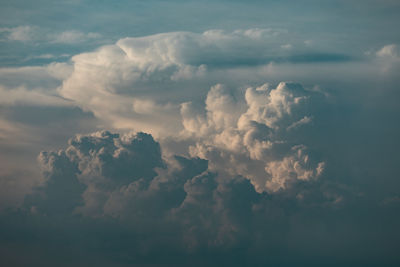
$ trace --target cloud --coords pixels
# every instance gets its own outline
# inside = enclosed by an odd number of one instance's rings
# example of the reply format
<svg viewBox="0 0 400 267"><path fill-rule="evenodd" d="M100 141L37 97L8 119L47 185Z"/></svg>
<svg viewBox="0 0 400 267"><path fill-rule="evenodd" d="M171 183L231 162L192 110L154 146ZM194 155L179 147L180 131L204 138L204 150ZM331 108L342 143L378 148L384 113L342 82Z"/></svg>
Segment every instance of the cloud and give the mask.
<svg viewBox="0 0 400 267"><path fill-rule="evenodd" d="M390 77L392 76L396 76L395 72L396 73L397 73L400 66L400 50L397 44L390 44L384 46L375 53L378 63L380 66L381 70L384 75L388 76L389 79L394 79Z"/></svg>
<svg viewBox="0 0 400 267"><path fill-rule="evenodd" d="M211 89L199 114L207 129L204 134L190 133L195 143L207 149L203 158L163 154L163 143L156 142L150 134L141 133L117 134L105 131L79 135L71 139L66 147L57 151L42 152L38 158L45 179L25 199L24 205L18 212L0 216L0 223L10 236L22 232L15 244L27 244L27 239L39 244L45 255L58 243L67 243L67 247L57 246L57 255L71 255L71 247L89 249L104 262L115 261L131 264L170 263L175 265L178 257L184 266L194 259L214 264L216 255L222 258L217 264L233 257L232 264L244 257L250 263L265 263L264 255L268 253L270 262L280 262L281 257L273 251L287 248L287 243L300 238L284 255L294 255L303 248L314 252L327 253L332 249L319 246L321 238L332 241L328 245L334 248L342 248L342 241L349 233L357 230L372 240L377 237L369 231L371 224L371 203L350 188L342 187L332 179L318 179L324 164L315 160L314 155L302 145L292 146L291 135L285 135L288 125L307 114L307 105L312 103L314 93L304 89L297 84L283 83L275 87L266 85L256 88L250 87L245 91L261 93L257 98L243 97L226 87L218 85ZM232 146L214 138L228 129L230 134L236 136L240 142ZM261 147L259 152L250 153L252 142L261 142L271 141L272 147ZM269 110L271 105L281 111L272 113L277 119L262 115L264 110ZM249 110L252 103L263 96L265 100L258 103L258 113ZM222 115L235 107L239 107L240 112L224 119ZM240 131L237 122L240 118L250 121ZM272 101L277 96L287 104L274 105L280 101ZM288 130L292 132L311 125L304 125ZM276 137L285 141L290 145L276 143ZM299 113L290 120L289 111ZM30 247L21 246L23 256ZM355 204L359 209L357 216L353 216ZM299 97L305 97L303 102L294 100ZM358 245L365 239L357 240L353 243ZM356 220L350 226L348 219ZM339 230L331 232L332 226ZM247 134L248 143L243 142ZM361 231L360 224L367 229ZM389 210L393 205L385 205Z"/></svg>
<svg viewBox="0 0 400 267"><path fill-rule="evenodd" d="M93 219L111 219L130 224L133 231L143 231L152 247L157 245L151 232L178 225L172 228L175 236L173 246L186 245L189 252L208 247L232 247L242 238L245 221L240 220L243 214L251 214L251 204L259 198L249 181L241 177L224 177L208 170L208 163L205 159L176 156L162 158L160 146L149 134L141 133L120 135L104 131L85 135L79 135L69 140L69 145L66 149L50 152L41 152L38 159L45 180L25 198L24 209L32 216L44 216L50 218L67 218L80 215Z"/></svg>
<svg viewBox="0 0 400 267"><path fill-rule="evenodd" d="M67 209L71 212L80 205L79 212L95 216L103 214L104 202L112 191L140 179L150 180L156 175L154 168L163 166L159 144L155 142L151 136L141 133L121 137L117 134L112 134L108 132L100 132L85 136L77 136L69 141L69 147L65 150L54 152L42 152L38 159L47 182L39 190L35 197L44 195L45 203L52 205L51 211L58 211L58 205L67 205L63 210ZM41 209L41 204L28 199L34 209ZM47 199L52 197L56 198L49 203ZM50 208L45 208L48 213ZM44 194L39 192L44 190Z"/></svg>
<svg viewBox="0 0 400 267"><path fill-rule="evenodd" d="M4 32L8 33L7 38L12 41L20 41L25 42L30 41L35 38L35 28L31 26L17 26L19 27L9 28L0 28L0 32Z"/></svg>
<svg viewBox="0 0 400 267"><path fill-rule="evenodd" d="M266 172L271 175L271 180L266 182L266 188L272 191L276 191L280 189L285 189L289 184L294 182L297 180L307 181L318 178L321 174L324 169L325 162L319 162L315 169L309 167L309 156L304 153L304 147L294 147L291 149L295 151L294 155L289 156L280 161L275 161L269 162L265 168Z"/></svg>
<svg viewBox="0 0 400 267"><path fill-rule="evenodd" d="M216 261L211 255L234 252L238 258L244 255L252 262L266 262L259 256L277 249L283 251L292 240L307 240L311 245L296 243L292 253L304 247L315 253L331 251L331 248L312 248L322 238L340 244L349 228L345 221L354 219L352 206L368 211L367 185L359 189L354 185L356 177L372 177L379 162L369 148L357 149L360 136L372 141L379 121L359 107L366 91L340 86L355 77L373 79L377 69L374 61L367 73L362 63L324 64L320 62L339 62L332 55L306 50L311 48L292 40L281 40L284 31L253 29L228 32L213 30L198 34L188 32L168 33L136 38L126 38L88 53L78 54L68 63L55 63L43 66L0 69L2 109L0 136L1 147L7 150L7 160L0 163L11 170L0 174L4 192L14 189L20 190L20 195L4 194L2 207L6 212L8 204L16 214L6 218L6 222L21 222L11 229L32 229L42 240L43 247L55 247L56 242L92 248L103 259L116 259L128 264L144 262L153 263L153 258L163 262L173 262L172 255L194 258L205 258L205 262ZM38 157L43 176L35 176L30 172L16 172L20 168L27 168L16 145L23 147L27 159L39 146L46 150ZM323 81L328 77L341 77L327 94ZM99 128L110 130L77 135L64 146L66 138L77 133L92 132ZM342 227L341 235L327 231L315 233L315 229L336 229ZM373 128L361 133L355 121ZM392 56L396 53L390 47L382 56ZM91 243L108 244L106 248L91 247ZM51 236L52 231L66 235L58 239ZM80 34L64 35L72 40ZM361 218L356 222L367 221L368 215ZM387 198L382 193L377 202ZM39 226L35 224L35 219L44 223ZM302 82L280 82L294 79ZM396 205L383 205L389 210ZM100 120L94 121L91 112ZM349 92L356 93L350 99Z"/></svg>
<svg viewBox="0 0 400 267"><path fill-rule="evenodd" d="M241 175L249 179L255 187L257 192L273 192L287 188L286 182L270 167L265 164L272 161L285 163L295 161L294 166L288 165L288 174L297 176L294 180L314 180L320 176L323 168L323 162L307 162L308 156L306 149L297 150L293 148L302 144L287 138L297 130L312 121L308 103L315 93L304 89L299 83L279 83L276 89L267 84L257 87L249 87L245 92L236 84L231 88L222 84L212 85L203 105L202 100L204 93L198 91L200 86L208 86L212 81L209 68L221 67L221 61L229 61L236 65L240 64L242 56L246 58L258 57L260 53L267 54L282 48L276 45L273 37L282 33L278 31L255 29L243 31L239 30L229 33L214 30L199 34L183 32L161 34L145 37L120 39L115 45L103 46L99 50L73 56L73 71L58 79L64 79L58 90L61 96L71 100L85 110L93 112L95 116L113 128L149 132L157 137L164 138L187 139L193 144L186 150L194 157L199 157L209 160L212 170L219 171L223 168L232 175ZM251 47L249 55L239 55L243 47ZM310 173L309 179L303 179L304 173ZM280 180L273 187L271 179ZM53 65L49 65L49 69L56 69ZM304 156L296 158L299 153ZM235 164L242 160L242 164ZM302 166L299 170L296 166Z"/></svg>
<svg viewBox="0 0 400 267"><path fill-rule="evenodd" d="M296 189L297 184L302 182L313 183L321 177L326 165L313 149L313 144L307 136L316 132L312 127L314 120L318 120L318 109L323 101L322 94L293 82L275 82L284 73L294 74L296 66L284 63L269 63L275 56L288 59L299 54L312 54L302 41L298 43L291 40L292 49L283 49L282 45L288 44L285 30L255 29L230 31L212 30L201 33L181 32L166 33L142 37L121 39L113 45L103 46L94 51L73 56L71 63L54 63L41 67L3 68L0 72L3 84L8 85L1 88L5 106L29 105L54 107L61 106L72 107L77 104L82 110L93 113L102 123L101 128L113 129L121 132L134 130L150 133L166 147L168 142L176 144L165 149L169 155L179 154L188 157L198 157L208 160L210 171L227 176L240 176L249 180L257 192L279 193ZM273 77L271 83L264 83L270 79L263 77ZM79 36L75 31L71 36Z"/></svg>
<svg viewBox="0 0 400 267"><path fill-rule="evenodd" d="M98 240L107 241L106 249L96 247L94 251L101 251L101 258L133 262L153 262L151 255L167 250L170 255L201 257L207 262L216 254L235 251L255 262L264 262L253 249L286 246L286 242L305 230L295 227L305 227L311 218L323 210L333 213L337 207L343 203L345 190L340 190L337 185L323 182L308 183L315 178L322 169L321 164L315 168L310 168L310 159L304 146L295 147L285 152L283 157L279 157L260 165L270 176L266 185L268 192L257 192L253 181L240 174L231 172L222 165L216 170L212 157L205 159L173 155L167 156L162 152L160 144L149 134L141 133L118 134L103 131L78 136L70 139L65 149L41 153L38 159L45 179L25 199L21 215L10 215L9 221L18 220L18 216L25 216L22 224L16 224L13 229L25 228L30 224L27 220L41 220L41 224L30 226L41 237L43 246L48 246L66 239L86 247ZM229 91L218 85L209 95L211 99L220 99L218 103L233 104L226 95ZM247 169L257 168L258 163L250 163L249 156L239 155L244 161L236 164L248 164ZM231 158L236 156L216 147L221 157ZM319 222L327 225L336 213L328 218L321 217ZM48 232L55 231L62 234L55 239ZM174 258L162 257L162 262L174 262ZM214 110L219 106L213 106L209 99L209 108ZM224 125L226 121L220 121L216 116L216 121ZM125 255L133 255L133 259L128 260ZM248 250L243 250L243 244L247 244ZM324 232L324 237L333 237ZM119 255L113 254L116 249Z"/></svg>
<svg viewBox="0 0 400 267"><path fill-rule="evenodd" d="M0 252L2 266L20 265L177 266L250 266L339 265L398 265L398 189L399 84L397 32L399 1L363 1L347 3L335 1L307 1L301 5L293 1L274 1L250 3L208 2L206 6L192 0L182 5L182 1L128 1L90 5L89 1L3 1L2 18L5 25L18 25L0 33L3 66L40 65L53 61L69 61L63 54L76 55L70 62L34 67L0 69L0 208L12 202L13 210L0 212ZM267 24L289 29L212 30L201 32L208 27L233 28ZM38 156L43 176L38 178L30 171L39 148L47 151ZM378 47L368 59L361 56L366 47ZM150 33L178 29L192 31L167 33L145 36ZM99 46L123 36L143 36L121 39L108 46ZM66 138L82 132L68 143ZM29 195L21 208L21 200L25 194ZM111 130L86 134L99 129Z"/></svg>
<svg viewBox="0 0 400 267"><path fill-rule="evenodd" d="M16 68L0 68L0 105L2 106L6 105L11 106L18 104L42 106L74 106L73 102L59 96L56 89L61 83L71 72L71 66L65 63L53 63L43 66L18 67Z"/></svg>
<svg viewBox="0 0 400 267"><path fill-rule="evenodd" d="M11 87L25 86L32 90L39 88L43 88L49 89L55 91L56 87L60 85L63 79L67 79L73 70L69 64L65 63L61 63L53 62L54 63L47 64L43 66L26 66L22 67L0 68L0 83L2 86Z"/></svg>
<svg viewBox="0 0 400 267"><path fill-rule="evenodd" d="M54 31L36 26L25 25L23 26L12 27L4 28L0 28L0 33L5 33L5 37L10 41L14 41L23 42L27 44L31 42L38 44L48 43L61 44L78 44L87 42L95 40L101 38L101 34L92 32L86 33L82 32L78 30L68 30L60 32L54 32Z"/></svg>
<svg viewBox="0 0 400 267"><path fill-rule="evenodd" d="M53 96L43 93L36 91L30 91L23 87L14 88L10 89L0 86L0 105L5 106L11 106L19 104L25 104L41 106L71 106L75 105L71 102L58 96Z"/></svg>
<svg viewBox="0 0 400 267"><path fill-rule="evenodd" d="M299 180L310 180L317 179L321 174L324 168L324 162L315 163L311 162L304 146L293 144L286 132L295 129L292 125L303 125L307 115L307 103L314 92L305 91L301 85L293 83L281 83L275 88L271 88L268 83L259 87L246 89L245 98L245 104L236 100L231 92L220 85L213 87L208 94L205 103L206 112L194 111L188 103L182 105L181 110L184 128L183 135L192 136L196 144L189 148L191 155L201 157L209 160L211 169L227 172L233 175L241 175L249 179L255 187L257 192L276 192L281 189L286 189L290 183Z"/></svg>
<svg viewBox="0 0 400 267"><path fill-rule="evenodd" d="M380 50L379 49L376 53L377 56L383 58L397 59L400 56L398 46L394 44L389 44L391 45L387 45L383 46Z"/></svg>
<svg viewBox="0 0 400 267"><path fill-rule="evenodd" d="M93 32L85 33L75 30L68 30L70 31L66 31L56 34L55 33L52 37L52 42L57 43L69 44L73 44L85 42L92 39L97 39L101 37L101 35L97 33L91 33Z"/></svg>
<svg viewBox="0 0 400 267"><path fill-rule="evenodd" d="M189 147L191 158L173 155L167 156L162 154L160 144L154 140L152 136L141 132L121 135L104 131L86 135L79 135L69 140L67 148L56 152L42 152L38 158L45 181L25 203L29 209L46 213L60 212L69 214L76 213L91 217L108 216L124 219L137 220L139 215L143 220L159 216L172 219L179 214L186 214L188 208L191 215L197 205L205 212L212 211L222 195L214 195L225 187L240 183L255 194L267 191L271 194L294 188L298 182L307 182L318 179L324 168L324 162L313 162L303 145L294 146L283 144L287 142L273 140L275 131L264 124L259 124L262 130L269 129L269 133L253 133L253 126L243 129L235 128L236 121L229 122L223 121L212 112L225 107L223 102L232 104L222 87L217 86L210 91L207 101L210 130L202 136L196 136L196 145ZM229 147L223 138L227 130L236 135L239 143ZM155 209L150 211L144 210L149 204ZM58 201L63 206L62 211L57 208ZM210 104L218 99L220 105Z"/></svg>
<svg viewBox="0 0 400 267"><path fill-rule="evenodd" d="M96 116L112 127L119 129L129 129L142 130L159 136L163 133L171 134L182 127L177 119L179 114L179 105L185 102L192 101L197 105L208 88L218 83L233 82L229 75L245 75L246 70L243 71L237 67L253 68L247 78L256 77L257 81L261 80L259 76L272 61L284 62L303 55L307 57L312 54L302 41L294 44L292 49L282 49L282 40L275 37L279 36L284 39L286 35L285 31L255 28L230 32L218 30L210 30L202 33L180 32L165 33L142 37L128 38L121 39L113 45L103 46L93 52L78 54L72 58L74 72L63 83L60 89L60 94L64 97L73 100L84 109L92 111ZM234 84L239 87L247 84ZM152 115L147 111L151 109Z"/></svg>

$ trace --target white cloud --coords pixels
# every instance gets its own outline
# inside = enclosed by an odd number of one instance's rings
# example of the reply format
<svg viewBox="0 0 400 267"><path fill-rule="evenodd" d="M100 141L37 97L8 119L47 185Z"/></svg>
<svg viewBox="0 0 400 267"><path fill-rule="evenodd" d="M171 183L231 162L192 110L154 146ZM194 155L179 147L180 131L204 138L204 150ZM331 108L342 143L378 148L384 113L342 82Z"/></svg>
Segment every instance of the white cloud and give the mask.
<svg viewBox="0 0 400 267"><path fill-rule="evenodd" d="M51 64L43 66L22 67L10 68L0 68L0 105L14 105L18 103L27 104L49 106L70 106L74 105L72 101L60 97L57 91L57 87L62 83L62 80L69 76L72 70L70 65L63 63L51 63Z"/></svg>
<svg viewBox="0 0 400 267"><path fill-rule="evenodd" d="M10 87L17 86L26 85L33 89L41 87L47 87L51 83L50 87L54 88L61 84L62 80L70 76L73 70L72 66L67 63L55 63L57 62L42 66L8 67L0 68L0 84L4 86Z"/></svg>
<svg viewBox="0 0 400 267"><path fill-rule="evenodd" d="M324 168L325 163L321 162L317 164L316 168L309 168L310 161L309 157L305 152L305 147L301 146L296 146L292 148L293 154L284 158L281 160L268 162L265 168L266 172L271 176L271 180L267 181L265 186L271 191L277 191L281 189L286 189L289 185L297 180L307 181L318 178L321 174Z"/></svg>
<svg viewBox="0 0 400 267"><path fill-rule="evenodd" d="M288 187L289 181L304 180L308 181L319 177L323 171L324 163L311 162L304 146L295 146L291 149L290 140L285 139L285 131L294 130L297 126L308 122L306 101L315 93L305 91L299 84L287 83L281 83L274 89L268 84L255 88L247 88L245 95L246 109L243 104L235 100L230 92L219 85L211 89L206 100L206 113L202 118L199 112L191 111L188 104L182 106L181 110L185 129L184 133L194 136L195 146L190 147L191 156L198 156L209 160L211 169L220 172L227 172L233 175L241 175L249 179L255 187L256 191L261 192L265 191L274 192Z"/></svg>
<svg viewBox="0 0 400 267"><path fill-rule="evenodd" d="M199 34L187 32L178 32L158 34L151 36L121 39L114 45L104 46L93 52L80 54L72 57L74 68L72 75L65 80L60 90L61 95L75 101L83 108L92 111L99 118L112 127L122 129L132 129L148 131L157 136L173 134L182 127L179 117L179 104L191 101L195 104L204 96L204 91L212 85L211 80L218 79L209 68L228 68L237 65L250 65L267 64L271 57L287 55L282 50L279 42L273 37L284 33L268 29L250 29L227 32L216 30L212 30ZM150 110L150 102L153 112L150 114L142 109ZM168 118L168 124L163 118Z"/></svg>
<svg viewBox="0 0 400 267"><path fill-rule="evenodd" d="M8 32L8 36L6 37L10 40L15 41L20 41L24 42L29 41L35 38L36 37L35 34L36 28L35 28L31 26L17 26L19 27L9 28L2 28L1 31L4 32Z"/></svg>
<svg viewBox="0 0 400 267"><path fill-rule="evenodd" d="M90 33L85 33L75 30L68 30L70 31L66 31L56 34L50 35L52 40L52 42L56 43L73 44L78 43L82 43L92 39L98 39L102 36L100 34L96 33L88 32Z"/></svg>
<svg viewBox="0 0 400 267"><path fill-rule="evenodd" d="M82 44L82 43L95 41L101 39L102 35L98 33L92 32L87 33L76 30L68 30L60 32L55 32L50 30L46 28L42 28L37 26L24 25L22 26L4 28L0 28L0 33L5 33L6 40L22 42L26 43L31 42L37 44L49 43L58 44Z"/></svg>
<svg viewBox="0 0 400 267"><path fill-rule="evenodd" d="M0 105L4 106L11 105L22 104L22 105L26 104L40 106L74 106L74 103L72 101L64 99L58 96L49 95L44 92L28 90L24 87L19 87L10 89L0 86Z"/></svg>
<svg viewBox="0 0 400 267"><path fill-rule="evenodd" d="M377 61L384 75L393 75L397 76L398 71L400 66L400 50L397 44L391 44L390 45L386 45L384 46L374 54L376 54Z"/></svg>
<svg viewBox="0 0 400 267"><path fill-rule="evenodd" d="M400 55L399 51L398 46L394 44L389 44L391 45L387 45L383 46L380 50L379 49L376 53L377 56L383 58L398 59Z"/></svg>

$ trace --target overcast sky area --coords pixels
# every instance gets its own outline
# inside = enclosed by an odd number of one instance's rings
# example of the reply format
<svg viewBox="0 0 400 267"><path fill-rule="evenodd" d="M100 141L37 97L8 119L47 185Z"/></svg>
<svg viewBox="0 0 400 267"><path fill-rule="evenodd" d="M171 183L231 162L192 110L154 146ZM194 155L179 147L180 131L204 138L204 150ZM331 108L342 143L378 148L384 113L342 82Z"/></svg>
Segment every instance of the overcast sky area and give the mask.
<svg viewBox="0 0 400 267"><path fill-rule="evenodd" d="M283 0L149 1L39 0L0 0L0 266L347 266L399 266L400 220L400 2L396 0Z"/></svg>

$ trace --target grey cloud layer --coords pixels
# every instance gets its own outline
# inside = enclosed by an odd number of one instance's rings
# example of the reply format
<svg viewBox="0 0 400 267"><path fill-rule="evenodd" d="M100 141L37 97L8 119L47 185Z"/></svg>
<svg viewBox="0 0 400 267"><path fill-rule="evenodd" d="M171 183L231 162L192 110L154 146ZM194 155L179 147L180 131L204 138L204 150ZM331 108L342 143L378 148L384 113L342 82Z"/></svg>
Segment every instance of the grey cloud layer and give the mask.
<svg viewBox="0 0 400 267"><path fill-rule="evenodd" d="M42 152L39 157L39 162L46 180L25 199L24 209L34 216L68 217L75 214L91 218L115 218L119 221L132 223L132 231L143 231L147 234L146 225L150 224L157 231L177 224L181 227L174 230L174 245L185 244L188 251L209 247L215 248L236 246L245 235L250 233L246 228L250 221L243 221L242 216L247 213L249 220L254 216L260 216L265 208L261 199L267 200L267 195L259 195L248 181L241 176L210 170L205 159L177 156L162 158L160 146L150 135L142 133L122 135L105 132L97 132L89 135L79 135L71 139L67 148L56 152ZM151 246L158 244L150 234L148 238Z"/></svg>
<svg viewBox="0 0 400 267"><path fill-rule="evenodd" d="M388 225L382 222L364 222L375 209L370 203L343 185L321 180L310 183L303 180L291 184L290 189L273 193L257 193L253 185L241 176L212 168L211 160L178 156L164 157L159 144L150 135L142 133L121 135L103 131L87 135L79 135L71 139L67 148L56 152L42 152L38 158L46 180L27 197L21 211L8 216L6 221L0 220L1 224L13 231L20 231L27 227L38 236L29 237L33 240L40 238L41 248L38 252L47 254L51 247L63 240L84 250L102 252L84 257L92 262L101 259L100 266L116 261L123 265L140 264L163 264L186 265L193 261L195 266L207 265L218 266L227 262L234 267L244 264L280 264L290 266L296 263L298 251L303 251L302 262L311 264L335 255L334 264L344 263L353 259L360 267L366 260L360 257L365 251L361 244L362 240L372 241L376 236L368 230L368 224ZM281 166L268 166L279 172L283 169L285 179L292 176L287 169L301 154L284 158L285 163L272 162ZM385 256L388 264L397 258L389 252L378 252L371 249L368 261L376 264L375 257ZM391 214L395 206L379 206L381 216ZM58 247L58 253L71 255L74 251L67 247ZM393 246L381 235L378 239L385 248ZM48 258L39 262L50 264L57 259ZM72 261L83 265L85 260L78 257ZM357 218L353 217L354 205L359 208ZM361 239L349 232L356 231L364 235ZM29 247L21 246L22 253L29 256L26 251ZM27 222L39 220L41 224L31 225ZM290 259L282 260L281 250ZM347 222L348 218L355 218L354 223ZM326 246L319 246L322 237ZM340 251L352 249L353 254ZM315 252L325 256L315 258ZM51 235L52 231L58 233L56 237ZM107 243L104 248L95 244L102 244ZM400 218L392 217L396 222Z"/></svg>
<svg viewBox="0 0 400 267"><path fill-rule="evenodd" d="M235 237L239 229L226 215L230 208L223 205L231 205L226 198L234 187L242 186L245 194L256 193L244 178L230 177L225 181L218 178L216 173L208 171L207 160L177 156L163 160L159 144L148 134L140 133L121 136L107 132L98 132L85 136L78 136L70 140L68 148L57 152L42 152L39 157L45 179L44 183L35 189L34 193L25 200L25 208L32 214L51 216L69 216L73 214L80 214L91 217L113 217L123 221L134 223L137 231L150 224L159 229L165 223L169 228L173 224L180 224L184 232L175 232L180 242L186 243L189 249L210 245L215 246L227 246L226 242ZM212 231L205 236L201 236L207 231ZM252 212L249 205L246 212ZM242 199L246 202L252 200Z"/></svg>

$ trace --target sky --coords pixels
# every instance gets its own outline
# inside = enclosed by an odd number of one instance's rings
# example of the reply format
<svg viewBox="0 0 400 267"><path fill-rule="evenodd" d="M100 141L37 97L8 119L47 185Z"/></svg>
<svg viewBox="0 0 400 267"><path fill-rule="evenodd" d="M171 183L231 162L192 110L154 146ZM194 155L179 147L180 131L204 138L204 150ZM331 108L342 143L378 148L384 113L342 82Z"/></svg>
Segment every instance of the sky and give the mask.
<svg viewBox="0 0 400 267"><path fill-rule="evenodd" d="M0 264L7 266L398 266L400 261L398 250L400 239L400 140L400 75L400 2L395 0L298 0L145 1L41 0L0 0Z"/></svg>

